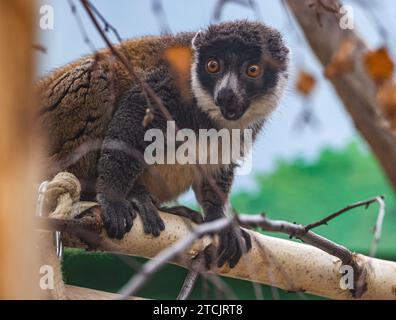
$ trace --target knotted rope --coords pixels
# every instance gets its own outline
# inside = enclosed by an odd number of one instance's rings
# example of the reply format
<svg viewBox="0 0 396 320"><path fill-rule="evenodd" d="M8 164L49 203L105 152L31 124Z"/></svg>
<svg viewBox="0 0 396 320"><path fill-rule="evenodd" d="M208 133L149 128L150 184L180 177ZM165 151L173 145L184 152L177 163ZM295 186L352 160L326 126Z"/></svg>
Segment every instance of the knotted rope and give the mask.
<svg viewBox="0 0 396 320"><path fill-rule="evenodd" d="M49 217L61 219L70 219L74 218L83 212L99 204L95 203L97 202L80 201L81 185L76 176L68 172L60 172L47 185L45 194L47 209L48 207Z"/></svg>
<svg viewBox="0 0 396 320"><path fill-rule="evenodd" d="M72 174L68 172L60 172L49 182L44 182L40 188L40 192L38 204L38 214L41 216L46 216L59 219L70 219L74 218L83 212L97 205L95 202L90 202L80 201L81 185L78 179ZM56 249L54 246L54 236L53 232L47 231L40 231L39 240L42 256L42 261L46 264L52 266L54 277L54 287L50 294L50 298L58 300L62 300L66 299L65 290L65 286L63 280L60 260L63 254L60 231L56 233Z"/></svg>

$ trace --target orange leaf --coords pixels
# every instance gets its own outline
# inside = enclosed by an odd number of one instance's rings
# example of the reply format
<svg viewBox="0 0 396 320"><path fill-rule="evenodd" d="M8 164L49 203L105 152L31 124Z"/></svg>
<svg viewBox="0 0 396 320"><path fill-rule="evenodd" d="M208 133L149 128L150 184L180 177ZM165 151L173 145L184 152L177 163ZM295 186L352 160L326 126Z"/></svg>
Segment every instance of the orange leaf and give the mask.
<svg viewBox="0 0 396 320"><path fill-rule="evenodd" d="M391 82L393 83L388 83L380 87L377 94L377 100L380 106L382 111L389 121L393 129L396 129L396 82Z"/></svg>
<svg viewBox="0 0 396 320"><path fill-rule="evenodd" d="M309 73L304 71L300 71L296 82L296 88L302 95L307 96L312 92L316 84L316 80L315 80L314 76Z"/></svg>
<svg viewBox="0 0 396 320"><path fill-rule="evenodd" d="M355 42L349 39L345 39L341 44L339 48L332 58L330 62L327 66L325 70L325 76L330 79L332 79L336 77L346 73L352 71L354 67L353 53L356 46Z"/></svg>
<svg viewBox="0 0 396 320"><path fill-rule="evenodd" d="M390 55L386 48L383 47L374 51L370 51L364 55L364 63L368 73L375 83L380 84L387 80L391 79L393 74L394 68L394 64Z"/></svg>

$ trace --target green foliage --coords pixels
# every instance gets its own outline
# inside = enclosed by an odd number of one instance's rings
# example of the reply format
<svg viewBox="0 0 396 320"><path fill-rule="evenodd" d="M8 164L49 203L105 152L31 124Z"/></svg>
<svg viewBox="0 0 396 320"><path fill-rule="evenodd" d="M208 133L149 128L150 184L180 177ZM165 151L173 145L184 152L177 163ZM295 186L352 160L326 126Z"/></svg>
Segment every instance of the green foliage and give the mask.
<svg viewBox="0 0 396 320"><path fill-rule="evenodd" d="M384 195L386 200L386 212L378 256L396 261L396 197L374 158L356 143L352 143L343 150L324 149L317 160L311 163L298 159L292 162L279 161L276 170L270 174L256 176L256 191L240 192L233 195L232 202L238 212L253 213L266 212L270 218L297 222L307 224L317 220L351 203L379 195ZM102 253L86 253L80 250L68 249L65 253L65 258L63 266L67 283L112 292L118 291L134 273L129 264L133 260L142 263L146 260L139 258L120 258L114 255ZM334 220L329 225L316 228L316 232L353 250L367 254L371 244L373 227L377 216L377 205L373 204L369 209L359 208L348 212ZM174 266L165 266L138 295L151 298L175 299L187 271ZM255 298L251 283L244 281L224 278L225 283L232 288L239 299ZM204 281L200 281L194 291L191 298L216 298L213 288L209 283L209 289L205 289ZM299 298L296 294L278 290L281 299L292 299ZM272 299L271 288L262 285L265 299ZM270 235L284 237L276 234Z"/></svg>
<svg viewBox="0 0 396 320"><path fill-rule="evenodd" d="M88 253L82 250L74 249L66 249L64 258L63 267L64 276L66 283L89 288L111 292L117 292L133 276L134 272L130 265L141 264L148 260L142 258L122 256L105 253L95 252ZM177 296L187 273L186 269L171 265L167 265L151 279L139 293L138 296L153 299L175 299ZM222 278L224 282L233 292L240 299L254 299L255 297L251 282L227 278ZM218 296L215 288L211 282L206 282L200 278L197 283L189 299L201 299L232 298L232 296ZM287 293L281 290L274 289L282 299L295 299L299 297L296 293ZM262 285L263 295L265 299L271 299L273 295L270 287ZM305 294L304 297L313 297Z"/></svg>

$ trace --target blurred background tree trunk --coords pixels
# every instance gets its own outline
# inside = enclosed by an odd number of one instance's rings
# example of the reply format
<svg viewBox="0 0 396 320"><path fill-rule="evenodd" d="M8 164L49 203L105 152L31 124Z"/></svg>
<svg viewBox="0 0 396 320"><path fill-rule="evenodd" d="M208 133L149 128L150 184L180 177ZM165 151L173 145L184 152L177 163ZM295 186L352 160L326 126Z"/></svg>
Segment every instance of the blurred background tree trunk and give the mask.
<svg viewBox="0 0 396 320"><path fill-rule="evenodd" d="M337 0L327 0L322 2L329 8L335 8L337 12L321 7L319 2L314 2L310 0L287 0L287 4L297 21L314 53L325 68L330 65L335 54L341 50L342 45L347 41L353 44L353 68L330 78L331 82L358 130L371 148L393 186L396 190L396 134L392 132L381 114L377 99L378 88L363 65L365 55L369 50L365 41L359 37L354 29L342 29L340 23L341 15L337 10L342 4Z"/></svg>
<svg viewBox="0 0 396 320"><path fill-rule="evenodd" d="M35 211L35 200L39 174L37 137L34 133L33 76L34 78L33 47L34 39L36 2L32 0L0 0L0 107L1 113L0 124L0 299L31 299L38 298L38 278L39 274L38 259L36 260L33 222Z"/></svg>

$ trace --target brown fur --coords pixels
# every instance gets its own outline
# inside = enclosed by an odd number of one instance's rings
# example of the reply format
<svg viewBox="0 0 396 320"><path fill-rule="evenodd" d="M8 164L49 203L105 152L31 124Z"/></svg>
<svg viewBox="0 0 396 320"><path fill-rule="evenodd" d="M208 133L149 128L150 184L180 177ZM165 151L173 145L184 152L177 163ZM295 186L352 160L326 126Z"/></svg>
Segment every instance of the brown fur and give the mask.
<svg viewBox="0 0 396 320"><path fill-rule="evenodd" d="M113 57L108 49L104 49L96 54L79 59L54 71L39 81L36 87L39 93L40 107L39 111L41 127L47 140L47 155L52 166L49 174L62 170L66 167L80 178L83 182L92 180L96 175L96 164L99 156L98 152L85 152L81 149L89 150L98 146L97 142L102 140L116 104L121 95L133 85L133 81L122 64ZM166 48L178 46L190 47L192 35L187 33L177 38L171 36L153 37L146 37L126 41L117 47L132 63L140 76L144 79L144 74L164 63L164 53ZM70 166L66 165L74 154L79 152L87 153L77 162ZM169 178L166 169L163 175L166 182ZM162 167L155 170L162 171Z"/></svg>
<svg viewBox="0 0 396 320"><path fill-rule="evenodd" d="M138 182L146 187L150 194L154 196L159 203L169 202L167 201L175 200L179 195L188 190L195 180L193 168L189 165L184 165L176 164L170 165L164 164L162 165L156 165L151 167L143 173L143 174L138 180Z"/></svg>

